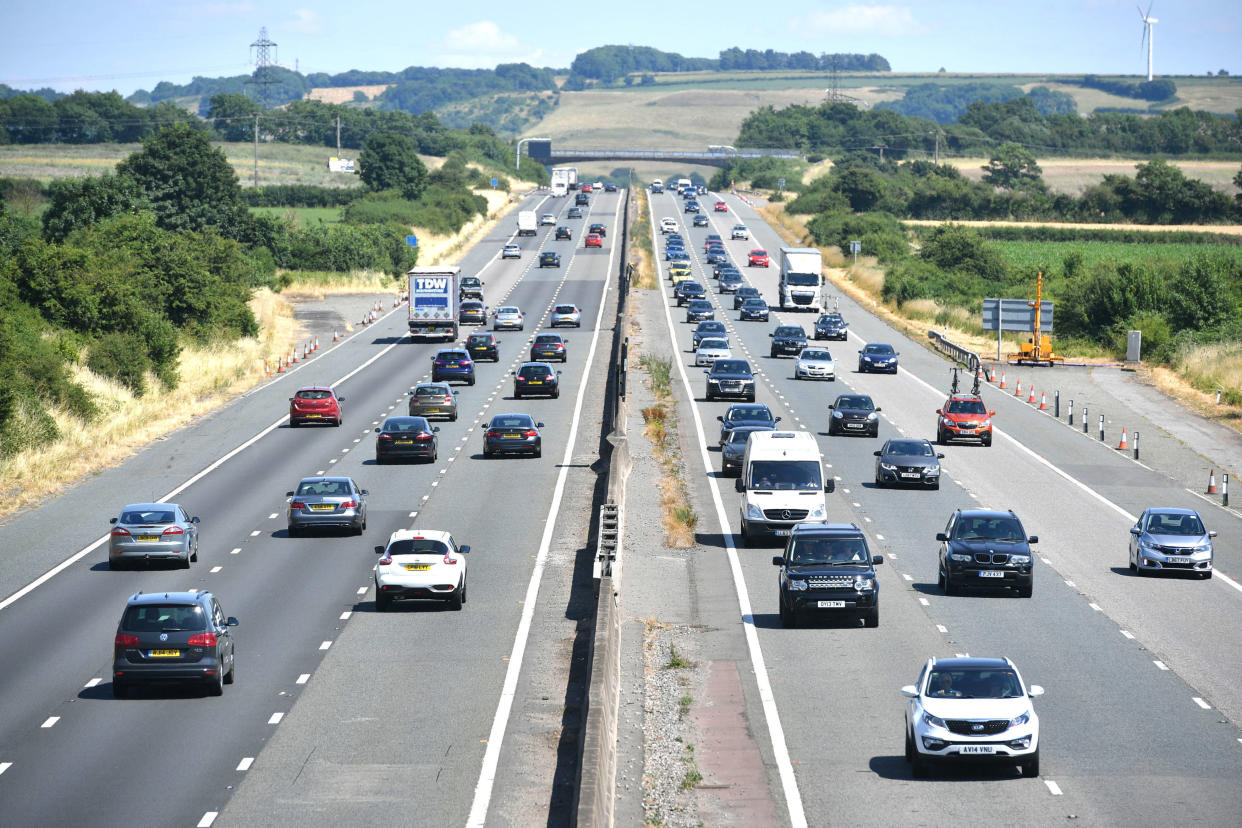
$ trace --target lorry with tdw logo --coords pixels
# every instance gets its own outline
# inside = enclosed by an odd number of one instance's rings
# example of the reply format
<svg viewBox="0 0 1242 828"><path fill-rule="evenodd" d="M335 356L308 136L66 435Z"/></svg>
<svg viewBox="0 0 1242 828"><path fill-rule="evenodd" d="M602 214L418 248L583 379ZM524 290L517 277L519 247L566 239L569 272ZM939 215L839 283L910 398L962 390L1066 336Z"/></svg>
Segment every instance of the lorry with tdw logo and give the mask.
<svg viewBox="0 0 1242 828"><path fill-rule="evenodd" d="M458 285L461 269L456 266L438 266L434 267L416 267L408 271L409 291L409 315L408 326L412 338L428 338L455 341L458 335Z"/></svg>

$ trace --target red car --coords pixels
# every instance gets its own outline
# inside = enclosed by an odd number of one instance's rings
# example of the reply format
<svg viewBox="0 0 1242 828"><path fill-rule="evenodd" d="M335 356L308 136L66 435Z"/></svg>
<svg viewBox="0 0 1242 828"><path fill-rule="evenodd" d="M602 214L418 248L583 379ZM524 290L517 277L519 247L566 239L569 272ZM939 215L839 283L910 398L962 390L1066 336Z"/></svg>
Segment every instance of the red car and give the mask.
<svg viewBox="0 0 1242 828"><path fill-rule="evenodd" d="M588 183L583 183L580 188L580 192L585 193L591 193L593 190L592 185Z"/></svg>
<svg viewBox="0 0 1242 828"><path fill-rule="evenodd" d="M714 210L717 212L728 212L728 207L725 201L718 201L715 203Z"/></svg>
<svg viewBox="0 0 1242 828"><path fill-rule="evenodd" d="M980 397L973 394L955 394L949 396L942 408L937 410L938 417L937 428L937 442L942 445L946 445L953 440L977 440L984 446L991 446L993 431L991 419L996 413L988 409Z"/></svg>
<svg viewBox="0 0 1242 828"><path fill-rule="evenodd" d="M602 248L602 237L597 233L588 233L585 237L584 247L595 247Z"/></svg>
<svg viewBox="0 0 1242 828"><path fill-rule="evenodd" d="M770 267L770 262L768 253L762 249L752 249L748 254L748 266L755 267Z"/></svg>
<svg viewBox="0 0 1242 828"><path fill-rule="evenodd" d="M340 426L342 421L342 411L341 404L344 398L338 396L331 387L310 386L298 389L294 396L290 398L290 407L289 411L290 427L295 427L307 423L331 422L335 426Z"/></svg>

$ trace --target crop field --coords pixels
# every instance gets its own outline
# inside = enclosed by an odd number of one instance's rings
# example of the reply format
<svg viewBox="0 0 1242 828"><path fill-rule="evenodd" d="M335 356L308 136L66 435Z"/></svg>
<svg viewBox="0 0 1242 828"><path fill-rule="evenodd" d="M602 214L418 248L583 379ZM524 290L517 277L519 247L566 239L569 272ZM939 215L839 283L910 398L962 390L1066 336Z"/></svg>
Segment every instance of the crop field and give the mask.
<svg viewBox="0 0 1242 828"><path fill-rule="evenodd" d="M1083 241L1067 242L1016 241L989 241L987 245L999 251L1004 261L1014 269L1033 275L1040 270L1047 276L1060 276L1065 258L1072 252L1081 253L1086 270L1101 261L1142 264L1160 261L1181 262L1198 255L1223 255L1242 266L1242 246L1180 243L1151 243L1145 244L1118 242Z"/></svg>
<svg viewBox="0 0 1242 828"><path fill-rule="evenodd" d="M335 207L251 207L250 211L256 215L276 216L280 218L291 217L297 225L304 227L320 222L329 224L338 223L342 220L341 208Z"/></svg>

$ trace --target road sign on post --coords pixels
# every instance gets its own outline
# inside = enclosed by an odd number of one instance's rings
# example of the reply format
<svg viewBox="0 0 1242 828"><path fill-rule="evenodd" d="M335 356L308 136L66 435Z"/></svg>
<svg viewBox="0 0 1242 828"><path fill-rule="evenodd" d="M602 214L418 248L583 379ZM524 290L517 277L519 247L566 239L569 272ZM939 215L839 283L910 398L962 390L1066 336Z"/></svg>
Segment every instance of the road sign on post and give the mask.
<svg viewBox="0 0 1242 828"><path fill-rule="evenodd" d="M406 235L406 241L407 245L417 248L418 242L416 235Z"/></svg>
<svg viewBox="0 0 1242 828"><path fill-rule="evenodd" d="M986 331L996 330L997 334L997 359L1002 360L1002 331L1031 333L1034 326L1035 310L1031 302L1023 299L1010 299L984 298L982 310L982 328ZM1052 333L1054 302L1044 300L1040 302L1040 333Z"/></svg>
<svg viewBox="0 0 1242 828"><path fill-rule="evenodd" d="M853 257L853 261L856 266L857 263L857 258L858 254L861 250L861 240L851 240L849 243L849 249Z"/></svg>
<svg viewBox="0 0 1242 828"><path fill-rule="evenodd" d="M498 178L494 177L490 179L490 185L492 189L497 189L499 182Z"/></svg>

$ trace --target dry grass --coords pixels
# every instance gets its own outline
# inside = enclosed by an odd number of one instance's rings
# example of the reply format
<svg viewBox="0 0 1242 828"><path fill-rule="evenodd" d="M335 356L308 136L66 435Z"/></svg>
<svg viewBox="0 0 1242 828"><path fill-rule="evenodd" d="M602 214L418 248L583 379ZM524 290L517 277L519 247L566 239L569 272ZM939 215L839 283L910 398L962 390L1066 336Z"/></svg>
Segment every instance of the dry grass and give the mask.
<svg viewBox="0 0 1242 828"><path fill-rule="evenodd" d="M1089 186L1097 184L1108 174L1120 174L1133 177L1142 160L1114 158L1079 159L1075 158L1041 158L1038 163L1042 170L1042 178L1053 192L1079 195ZM1170 164L1180 169L1187 177L1201 180L1218 190L1233 195L1239 191L1232 181L1238 170L1238 163L1233 161L1192 160L1169 159ZM982 168L989 159L977 157L945 158L944 163L958 168L966 178L975 181L983 180Z"/></svg>
<svg viewBox="0 0 1242 828"><path fill-rule="evenodd" d="M678 479L665 475L660 482L660 501L662 513L662 522L665 532L665 542L668 547L679 549L692 548L695 544L695 535L694 528L697 523L697 515L686 505L684 487Z"/></svg>
<svg viewBox="0 0 1242 828"><path fill-rule="evenodd" d="M480 240L506 215L519 203L521 191L532 189L537 185L529 182L512 182L513 194L489 190L477 192L488 199L488 209L486 215L473 217L457 234L440 235L418 230L419 255L418 266L430 266L454 263L453 259L463 250L472 246Z"/></svg>
<svg viewBox="0 0 1242 828"><path fill-rule="evenodd" d="M370 99L374 99L394 84L375 84L373 85L360 85L344 87L319 87L311 89L303 98L307 100L317 100L332 104L340 104L352 102L356 91L361 91Z"/></svg>
<svg viewBox="0 0 1242 828"><path fill-rule="evenodd" d="M653 244L647 191L641 187L634 187L631 192L636 201L636 218L631 228L630 239L629 260L634 268L633 287L641 289L650 290L659 288Z"/></svg>
<svg viewBox="0 0 1242 828"><path fill-rule="evenodd" d="M347 273L330 272L311 274L295 274L289 284L281 292L281 296L290 300L321 300L330 295L348 295L366 293L399 292L403 286L400 281L386 273L375 271L358 271Z"/></svg>

